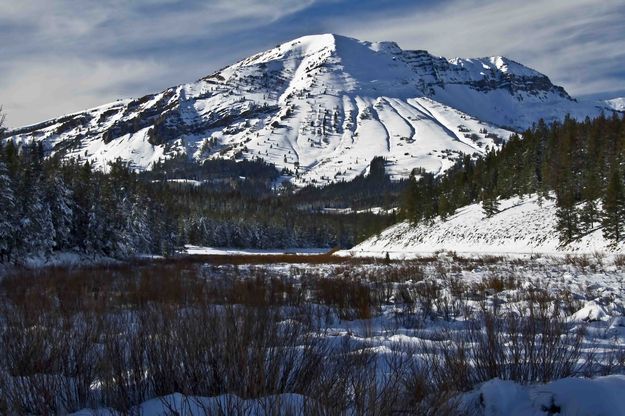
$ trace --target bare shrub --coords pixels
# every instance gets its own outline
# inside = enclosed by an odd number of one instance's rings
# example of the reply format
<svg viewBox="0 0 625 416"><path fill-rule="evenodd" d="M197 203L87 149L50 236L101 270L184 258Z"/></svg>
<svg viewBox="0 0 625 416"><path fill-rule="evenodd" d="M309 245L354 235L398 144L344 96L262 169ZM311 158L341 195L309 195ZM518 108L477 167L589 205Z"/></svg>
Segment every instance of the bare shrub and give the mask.
<svg viewBox="0 0 625 416"><path fill-rule="evenodd" d="M548 381L573 375L581 371L580 362L583 357L583 328L570 332L570 325L556 317L534 316L522 317L511 314L501 317L485 313L482 321L473 321L464 332L445 332L445 341L436 346L425 344L421 347L428 358L428 370L437 384L448 391L462 391L471 388L477 384L495 378L517 381L524 384Z"/></svg>
<svg viewBox="0 0 625 416"><path fill-rule="evenodd" d="M500 258L433 258L361 268L356 261L337 261L325 269L306 268L295 265L296 260L286 255L278 258L294 265L279 272L211 259L209 266L198 260L176 260L162 264L69 270L53 269L0 281L0 414L64 414L84 408L109 408L125 414L137 413L139 403L159 396L168 414L184 413L185 407L198 406L207 414L249 414L254 408L275 414L457 414L460 394L495 376L524 383L542 382L571 375L622 372L625 353L615 346L610 353L592 356L582 350L583 330L575 330L563 319L580 308L580 299L547 279L521 289L522 276ZM464 279L464 271L480 268L484 279L473 283ZM397 343L392 336L405 334L419 341L408 345ZM447 330L434 331L424 324L435 319ZM337 326L337 319L362 320ZM588 286L586 296L595 296L597 291ZM395 329L392 324L384 318L395 315Z"/></svg>
<svg viewBox="0 0 625 416"><path fill-rule="evenodd" d="M587 254L575 255L567 254L564 258L564 263L572 265L582 270L584 270L590 266L591 266L591 262L590 258Z"/></svg>
<svg viewBox="0 0 625 416"><path fill-rule="evenodd" d="M350 278L339 277L331 278L318 277L309 282L316 298L323 304L336 308L341 319L367 319L371 318L374 312L372 309L373 304L371 287L365 282Z"/></svg>
<svg viewBox="0 0 625 416"><path fill-rule="evenodd" d="M618 267L625 267L625 254L615 254L613 260L613 264Z"/></svg>

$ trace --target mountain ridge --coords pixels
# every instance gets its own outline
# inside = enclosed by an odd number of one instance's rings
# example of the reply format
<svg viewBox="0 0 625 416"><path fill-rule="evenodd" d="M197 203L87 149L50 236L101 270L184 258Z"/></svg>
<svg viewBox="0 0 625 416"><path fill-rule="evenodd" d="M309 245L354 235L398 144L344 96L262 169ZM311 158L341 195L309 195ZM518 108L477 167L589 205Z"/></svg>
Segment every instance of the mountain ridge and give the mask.
<svg viewBox="0 0 625 416"><path fill-rule="evenodd" d="M465 154L477 156L502 143L514 131L528 127L541 116L551 122L569 113L576 118L598 115L599 107L574 101L563 88L552 84L547 76L505 57L445 59L421 50L404 51L395 42L367 42L332 34L301 37L241 60L194 82L173 87L135 99L123 100L9 131L8 139L18 142L41 141L47 153L89 160L102 167L118 157L131 162L136 169L149 169L160 160L183 156L199 162L212 158L249 159L260 158L281 168L296 185L319 184L350 179L366 171L373 156L387 157L389 174L394 178L406 177L416 167L437 173L444 171Z"/></svg>

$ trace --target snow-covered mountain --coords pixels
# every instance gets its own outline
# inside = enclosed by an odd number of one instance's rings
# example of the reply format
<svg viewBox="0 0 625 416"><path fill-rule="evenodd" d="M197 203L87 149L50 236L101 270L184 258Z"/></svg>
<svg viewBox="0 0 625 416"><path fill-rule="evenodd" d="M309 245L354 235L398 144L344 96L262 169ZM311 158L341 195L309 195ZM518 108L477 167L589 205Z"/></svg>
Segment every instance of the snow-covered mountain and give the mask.
<svg viewBox="0 0 625 416"><path fill-rule="evenodd" d="M576 117L599 114L600 108L594 104L577 102L542 74L504 57L469 59L435 57L424 50L405 51L393 42L370 43L332 34L324 34L299 38L248 58L197 81L136 99L123 100L9 132L9 138L18 142L43 141L46 151L93 161L100 167L119 157L132 162L139 169L149 168L158 160L183 154L198 161L210 158L263 159L293 173L295 184L319 183L352 178L365 171L374 156L384 156L388 161L388 171L395 177L407 176L414 167L422 167L431 172L445 171L461 154L481 154L509 137L511 130L526 128L541 117L551 121L569 113Z"/></svg>

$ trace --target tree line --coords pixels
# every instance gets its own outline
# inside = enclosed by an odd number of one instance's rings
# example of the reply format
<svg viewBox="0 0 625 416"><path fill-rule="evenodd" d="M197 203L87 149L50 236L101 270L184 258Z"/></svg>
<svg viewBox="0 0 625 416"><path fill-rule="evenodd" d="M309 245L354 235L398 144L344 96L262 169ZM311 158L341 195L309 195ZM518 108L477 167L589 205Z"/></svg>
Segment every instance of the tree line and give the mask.
<svg viewBox="0 0 625 416"><path fill-rule="evenodd" d="M354 210L379 205L397 206L399 195L399 185L394 185L397 191L389 193L391 181L384 173L383 160L372 162L376 166L381 165L382 173L378 169L365 176L360 176L349 182L343 182L316 188L293 189L287 181L276 189L276 180L280 176L273 166L261 161L240 162L219 160L209 160L200 165L186 161L168 162L140 175L149 182L153 197L166 204L178 219L179 240L192 244L225 247L268 248L311 247L350 247L395 222L395 215L377 215L370 213L351 213L341 214L329 213L320 209L326 207L350 208ZM180 177L181 169L170 167L181 163L185 165L183 176L201 181L195 185L173 183L167 178Z"/></svg>
<svg viewBox="0 0 625 416"><path fill-rule="evenodd" d="M0 145L0 263L17 263L29 257L48 258L57 252L72 252L92 256L124 258L138 254L171 255L187 244L226 247L252 248L325 247L350 247L395 222L395 215L377 215L369 213L331 214L315 209L320 206L335 206L338 192L356 205L386 201L390 205L396 205L399 187L389 196L387 191L390 181L384 173L383 160L376 160L370 175L324 189L309 189L297 192L287 186L276 190L275 185L280 174L274 166L261 161L209 161L200 165L180 159L157 164L152 171L136 173L128 163L118 160L110 164L103 170L84 160L69 160L56 156L46 157L41 143L18 144L8 140ZM190 184L169 180L181 177L195 180Z"/></svg>
<svg viewBox="0 0 625 416"><path fill-rule="evenodd" d="M567 116L563 121L547 124L542 120L520 135L514 135L498 150L493 150L482 158L474 159L467 155L442 176L437 176L415 169L401 198L401 218L416 222L431 220L436 216L447 217L461 207L469 204L481 202L485 214L488 218L499 211L499 199L538 193L540 203L543 199L556 198L557 231L563 244L567 244L601 227L605 238L616 243L625 239L625 194L623 182L625 171L625 117L614 112L611 116L602 115L592 120L587 118L581 122Z"/></svg>
<svg viewBox="0 0 625 416"><path fill-rule="evenodd" d="M173 252L176 241L175 223L162 204L152 199L128 165L120 161L110 164L107 173L97 170L88 162L62 161L58 158L45 158L41 143L19 147L10 141L0 147L0 261L5 262L15 262L28 256L39 256L46 257L56 251L69 251L114 257L124 257L137 253L151 253L168 254Z"/></svg>

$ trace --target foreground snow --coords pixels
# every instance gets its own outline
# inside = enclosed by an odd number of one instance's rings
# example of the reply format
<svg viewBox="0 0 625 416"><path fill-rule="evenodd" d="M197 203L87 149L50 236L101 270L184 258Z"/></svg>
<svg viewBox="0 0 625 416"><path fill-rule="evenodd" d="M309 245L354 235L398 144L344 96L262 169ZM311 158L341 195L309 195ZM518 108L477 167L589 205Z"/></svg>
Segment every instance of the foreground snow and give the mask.
<svg viewBox="0 0 625 416"><path fill-rule="evenodd" d="M523 386L513 382L495 379L485 383L477 389L465 395L460 408L468 414L484 416L538 416L556 414L563 416L621 416L625 414L625 375L614 375L591 379L579 378L570 378L562 379L546 384ZM171 414L173 410L180 416L203 416L209 414L222 414L229 408L245 409L245 414L251 416L266 416L276 414L305 414L307 397L295 394L286 394L266 397L259 400L245 400L235 395L224 395L213 397L187 396L178 393L150 400L139 406L138 413L146 416ZM113 416L121 414L115 411L86 409L72 414L74 416Z"/></svg>
<svg viewBox="0 0 625 416"><path fill-rule="evenodd" d="M214 414L219 415L228 414L228 409L245 409L244 414L250 416L268 416L276 414L302 414L306 397L295 394L285 394L265 397L259 400L251 399L246 400L234 395L223 395L212 397L187 396L179 393L175 393L163 397L149 400L138 406L137 414L146 416L175 414L181 416L202 416ZM121 413L108 409L86 409L71 414L71 416L121 416Z"/></svg>
<svg viewBox="0 0 625 416"><path fill-rule="evenodd" d="M561 245L555 228L556 222L556 208L554 199L539 199L536 195L522 199L517 197L501 201L500 212L490 218L486 218L480 204L474 204L461 208L453 215L445 219L437 218L430 223L422 223L415 225L405 222L399 223L368 239L349 250L342 250L335 254L341 256L380 257L388 256L399 259L413 258L441 251L452 251L460 253L517 255L583 253L590 254L597 252L617 252L623 250L623 246L614 247L603 238L601 229L597 229L565 247Z"/></svg>
<svg viewBox="0 0 625 416"><path fill-rule="evenodd" d="M517 416L557 414L563 416L591 416L595 415L610 416L625 415L625 375L613 375L593 379L573 378L562 379L546 384L541 384L529 386L522 386L514 382L495 379L484 384L476 391L467 395L466 400L467 411L486 416Z"/></svg>
<svg viewBox="0 0 625 416"><path fill-rule="evenodd" d="M534 288L547 288L556 300L563 291L569 291L574 299L582 301L583 307L567 318L572 324L572 330L582 323L588 327L584 349L594 352L598 364L609 357L609 352L622 350L625 338L625 323L623 317L625 288L618 283L624 278L619 268L607 262L582 268L555 258L543 258L526 262L505 261L491 265L482 265L477 259L474 266L466 266L465 270L454 271L454 260L443 256L431 264L427 263L423 269L426 280L432 279L442 286L441 297L448 296L451 282L457 279L468 285L481 282L495 273L502 276L512 272L522 285L496 293L486 303L497 300L505 311L520 311L524 304L518 297ZM453 399L459 414L479 416L520 416L529 415L544 416L555 414L566 416L615 416L625 414L625 375L610 375L589 378L581 377L569 377L548 382L525 385L508 380L492 379ZM319 331L319 336L334 341L335 348L347 343L351 352L367 350L377 353L381 362L394 354L402 354L424 342L447 342L436 335L443 328L455 331L462 328L462 318L455 322L427 319L413 328L398 326L394 317L401 305L395 299L376 316L369 320L331 318L330 325ZM280 394L247 399L231 394L207 397L175 393L145 401L136 408L138 414L148 415L174 414L193 416L236 412L252 416L279 414L311 414L311 399L300 394ZM287 278L294 282L303 281L312 270L328 277L336 276L336 265L272 264L261 267L273 276ZM361 265L354 275L362 275L375 270L392 274L393 270L401 268L403 263L396 263L389 265L377 264ZM76 416L120 414L108 409L85 409L72 414ZM256 265L242 265L237 268L242 279L253 277L260 267ZM219 279L220 273L229 273L229 265L210 268L212 279ZM470 308L480 308L479 302L468 302ZM355 408L344 413L349 416L359 414Z"/></svg>

